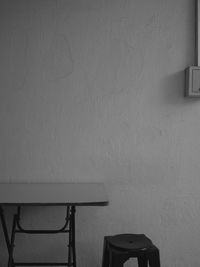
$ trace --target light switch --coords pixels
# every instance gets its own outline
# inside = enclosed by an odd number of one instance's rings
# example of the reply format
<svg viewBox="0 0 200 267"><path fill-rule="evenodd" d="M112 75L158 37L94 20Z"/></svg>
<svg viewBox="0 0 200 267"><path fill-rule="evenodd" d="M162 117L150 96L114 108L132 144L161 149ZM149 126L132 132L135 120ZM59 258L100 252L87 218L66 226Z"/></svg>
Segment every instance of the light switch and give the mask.
<svg viewBox="0 0 200 267"><path fill-rule="evenodd" d="M185 95L187 97L200 97L200 66L191 66L186 69L186 78Z"/></svg>

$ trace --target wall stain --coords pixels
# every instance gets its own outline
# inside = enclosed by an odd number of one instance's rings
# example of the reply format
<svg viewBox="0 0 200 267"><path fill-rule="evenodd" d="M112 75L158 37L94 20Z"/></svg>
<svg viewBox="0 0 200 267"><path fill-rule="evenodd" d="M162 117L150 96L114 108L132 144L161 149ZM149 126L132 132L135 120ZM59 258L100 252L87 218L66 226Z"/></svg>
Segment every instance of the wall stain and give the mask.
<svg viewBox="0 0 200 267"><path fill-rule="evenodd" d="M52 81L57 81L57 80L66 78L68 76L73 73L74 69L74 63L71 51L70 43L64 34L56 34L49 49L46 54L44 61L44 70L46 79Z"/></svg>
<svg viewBox="0 0 200 267"><path fill-rule="evenodd" d="M8 29L6 34L2 36L1 45L0 57L4 67L1 70L0 77L4 88L18 91L24 88L26 81L28 73L27 52L28 54L28 31L23 29L14 28Z"/></svg>

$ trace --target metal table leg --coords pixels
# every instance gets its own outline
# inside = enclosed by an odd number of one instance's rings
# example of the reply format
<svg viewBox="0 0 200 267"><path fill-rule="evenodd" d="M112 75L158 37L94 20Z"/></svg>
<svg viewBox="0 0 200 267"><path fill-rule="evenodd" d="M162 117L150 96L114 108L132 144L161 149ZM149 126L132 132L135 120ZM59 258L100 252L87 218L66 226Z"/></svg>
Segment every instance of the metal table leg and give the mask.
<svg viewBox="0 0 200 267"><path fill-rule="evenodd" d="M73 263L73 267L76 267L76 254L75 239L75 206L72 206L71 209L71 227L72 243L72 247Z"/></svg>
<svg viewBox="0 0 200 267"><path fill-rule="evenodd" d="M9 238L7 226L5 220L4 211L2 206L0 206L0 217L2 226L5 239L7 247L8 252L10 249L10 240Z"/></svg>
<svg viewBox="0 0 200 267"><path fill-rule="evenodd" d="M6 243L9 256L8 265L8 267L23 266L63 266L76 267L76 259L75 236L75 206L68 206L67 209L65 222L64 226L58 229L48 230L43 230L39 229L35 230L29 229L24 229L21 224L20 221L21 207L17 205L17 213L14 215L12 229L11 238L9 238L9 236L4 214L3 209L0 205L0 217L4 235ZM28 234L50 234L67 233L69 234L68 243L68 262L32 262L15 262L13 258L14 247L15 235L19 233Z"/></svg>
<svg viewBox="0 0 200 267"><path fill-rule="evenodd" d="M2 206L0 204L0 217L1 223L3 230L5 240L6 244L9 257L8 263L8 267L13 267L14 265L13 261L12 252L13 249L11 244L12 242L12 240L10 240L7 227L5 219L4 211ZM14 240L13 241L14 243Z"/></svg>

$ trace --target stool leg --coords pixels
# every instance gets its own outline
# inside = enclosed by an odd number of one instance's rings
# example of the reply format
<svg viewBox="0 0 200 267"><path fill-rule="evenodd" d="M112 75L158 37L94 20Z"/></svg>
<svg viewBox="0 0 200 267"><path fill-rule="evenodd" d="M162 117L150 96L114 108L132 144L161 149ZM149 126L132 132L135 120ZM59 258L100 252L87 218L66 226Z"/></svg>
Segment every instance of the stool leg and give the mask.
<svg viewBox="0 0 200 267"><path fill-rule="evenodd" d="M127 254L123 254L111 251L110 252L109 258L110 260L110 267L123 267L124 263L129 259L129 256Z"/></svg>
<svg viewBox="0 0 200 267"><path fill-rule="evenodd" d="M159 250L158 248L154 246L155 247L153 247L149 249L148 248L147 255L150 267L160 267L160 259Z"/></svg>
<svg viewBox="0 0 200 267"><path fill-rule="evenodd" d="M102 267L109 267L109 253L107 241L105 236L104 238L103 251L102 263Z"/></svg>
<svg viewBox="0 0 200 267"><path fill-rule="evenodd" d="M137 256L138 266L141 267L148 267L148 262L146 256L139 256L138 258Z"/></svg>

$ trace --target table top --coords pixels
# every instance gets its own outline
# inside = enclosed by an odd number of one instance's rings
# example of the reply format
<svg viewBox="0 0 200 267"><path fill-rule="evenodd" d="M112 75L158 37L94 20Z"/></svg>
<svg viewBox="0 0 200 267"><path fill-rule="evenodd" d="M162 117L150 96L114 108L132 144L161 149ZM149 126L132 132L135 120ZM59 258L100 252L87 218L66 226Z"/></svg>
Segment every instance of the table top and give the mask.
<svg viewBox="0 0 200 267"><path fill-rule="evenodd" d="M60 205L91 206L103 206L108 204L108 199L104 185L101 183L14 183L0 183L0 205Z"/></svg>

